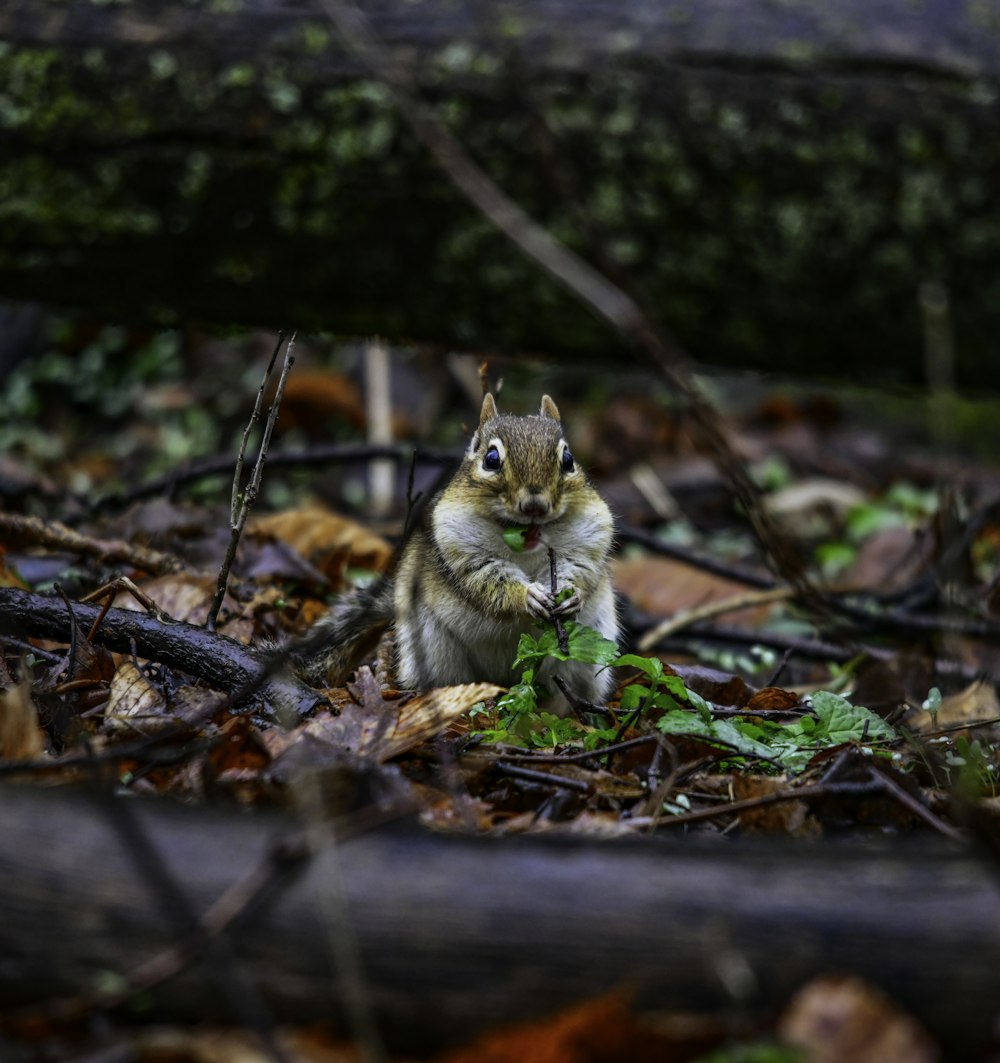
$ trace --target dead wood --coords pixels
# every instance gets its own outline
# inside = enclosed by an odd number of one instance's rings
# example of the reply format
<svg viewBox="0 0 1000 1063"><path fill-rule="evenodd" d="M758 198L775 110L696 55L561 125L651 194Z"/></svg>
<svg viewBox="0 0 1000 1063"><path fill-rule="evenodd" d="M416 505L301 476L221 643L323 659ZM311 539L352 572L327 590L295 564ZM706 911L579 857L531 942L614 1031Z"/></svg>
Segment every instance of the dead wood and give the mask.
<svg viewBox="0 0 1000 1063"><path fill-rule="evenodd" d="M1000 383L994 338L1000 331L993 271L1000 214L989 192L999 181L997 2L960 7L925 0L838 4L836 19L806 0L625 2L477 0L458 6L443 0L367 0L359 5L470 151L527 210L611 275L630 277L655 320L696 356L797 371L921 379L927 306L945 331L954 327L958 376L971 384ZM451 346L605 356L619 343L471 215L405 129L386 94L339 42L318 7L270 0L225 5L153 0L96 8L87 0L16 0L0 12L6 82L2 176L9 210L0 231L0 294L85 306L91 314L269 324L293 320L304 328L427 339Z"/></svg>
<svg viewBox="0 0 1000 1063"><path fill-rule="evenodd" d="M137 544L121 540L98 539L80 534L62 523L37 517L14 514L0 513L0 533L6 546L26 544L43 545L52 549L94 557L105 563L125 563L155 574L179 571L184 564L177 557Z"/></svg>
<svg viewBox="0 0 1000 1063"><path fill-rule="evenodd" d="M380 1032L391 1045L413 1052L463 1040L493 1024L528 1018L615 987L629 988L639 1009L725 1011L739 1015L782 1003L794 989L819 972L852 972L873 982L918 1016L956 1059L978 1058L996 1017L1000 940L1000 899L992 869L956 846L872 848L645 841L615 844L549 838L497 839L443 836L396 828L356 837L320 855L232 931L231 945L277 1018L298 1021L340 1016L343 995L321 901L339 874ZM0 801L0 956L0 1008L6 1015L85 990L129 970L175 941L168 913L159 909L101 802L76 792L6 788ZM196 908L203 912L224 890L260 869L276 841L298 834L292 818L131 800L136 819ZM154 1014L197 1021L228 1018L204 971L195 966L151 992Z"/></svg>
<svg viewBox="0 0 1000 1063"><path fill-rule="evenodd" d="M124 609L110 608L92 637L93 642L117 653L135 653L138 658L159 662L203 681L214 688L231 693L252 684L260 675L265 665L261 656L235 640L183 622L167 620ZM22 639L39 638L69 642L72 636L72 622L66 605L62 600L13 588L0 588L0 634ZM265 696L275 696L285 705L292 703L303 713L315 705L318 696L308 688L290 679L267 680L263 688ZM83 638L101 615L101 608L73 602L73 615Z"/></svg>

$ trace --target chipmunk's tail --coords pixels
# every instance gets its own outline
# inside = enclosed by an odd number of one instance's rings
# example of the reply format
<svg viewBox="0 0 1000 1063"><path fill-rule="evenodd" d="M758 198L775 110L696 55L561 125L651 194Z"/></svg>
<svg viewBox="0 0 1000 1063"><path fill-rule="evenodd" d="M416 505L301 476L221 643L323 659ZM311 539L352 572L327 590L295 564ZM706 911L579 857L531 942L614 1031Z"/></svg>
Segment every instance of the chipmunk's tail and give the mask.
<svg viewBox="0 0 1000 1063"><path fill-rule="evenodd" d="M393 584L391 576L384 576L372 586L355 591L334 607L328 615L314 625L290 647L290 658L293 669L304 681L319 686L342 686L367 655L371 655L393 620Z"/></svg>

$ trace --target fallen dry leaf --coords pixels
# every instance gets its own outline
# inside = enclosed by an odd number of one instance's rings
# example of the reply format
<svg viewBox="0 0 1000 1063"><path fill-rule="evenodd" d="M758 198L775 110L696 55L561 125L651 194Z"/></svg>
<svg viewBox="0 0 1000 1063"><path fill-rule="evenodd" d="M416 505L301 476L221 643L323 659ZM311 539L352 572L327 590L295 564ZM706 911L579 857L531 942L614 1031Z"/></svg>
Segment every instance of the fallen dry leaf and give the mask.
<svg viewBox="0 0 1000 1063"><path fill-rule="evenodd" d="M330 439L331 423L337 420L346 421L358 429L363 429L365 422L363 402L357 387L352 381L340 375L325 371L296 370L288 379L285 385L278 428L282 434L294 428L302 429L311 439Z"/></svg>
<svg viewBox="0 0 1000 1063"><path fill-rule="evenodd" d="M744 707L748 714L766 711L784 711L798 706L801 701L800 696L781 688L773 687L764 687L752 695Z"/></svg>
<svg viewBox="0 0 1000 1063"><path fill-rule="evenodd" d="M1000 717L1000 701L993 685L981 680L977 680L961 691L943 698L935 719L928 710L921 709L906 718L905 725L919 734L947 727L954 727L965 724L971 725Z"/></svg>
<svg viewBox="0 0 1000 1063"><path fill-rule="evenodd" d="M390 759L438 734L452 721L480 702L499 695L504 689L489 683L473 683L435 689L415 696L406 701L385 698L370 670L362 667L351 690L357 700L357 704L347 705L339 716L328 720L324 737L357 753L381 761Z"/></svg>
<svg viewBox="0 0 1000 1063"><path fill-rule="evenodd" d="M118 668L111 682L108 702L105 709L105 730L108 735L127 734L137 736L145 736L161 730L168 724L166 701L163 695L130 660L126 660Z"/></svg>
<svg viewBox="0 0 1000 1063"><path fill-rule="evenodd" d="M388 542L355 521L317 505L310 505L271 515L255 518L248 523L249 534L272 536L288 544L320 571L336 586L341 584L344 569L349 566L381 571L391 558L392 548Z"/></svg>
<svg viewBox="0 0 1000 1063"><path fill-rule="evenodd" d="M632 1063L661 1063L668 1058L669 1043L665 1037L641 1025L628 1009L623 995L615 993L601 998L585 1001L548 1018L499 1029L465 1047L445 1053L437 1058L437 1063L606 1063L611 1060L628 1060Z"/></svg>
<svg viewBox="0 0 1000 1063"><path fill-rule="evenodd" d="M138 1055L127 1055L141 1063L272 1063L275 1057L261 1042L259 1035L247 1030L221 1028L191 1029L177 1026L148 1028L133 1035L132 1041ZM274 1037L287 1063L358 1063L361 1057L353 1047L320 1037L307 1030L275 1030Z"/></svg>
<svg viewBox="0 0 1000 1063"><path fill-rule="evenodd" d="M477 703L497 696L504 689L491 684L469 684L435 689L406 700L383 693L370 668L359 668L354 684L349 688L354 700L343 703L338 714L322 710L293 730L283 734L274 730L266 732L263 739L272 757L285 756L295 744L305 741L318 745L314 759L321 758L321 747L329 748L335 760L337 755L348 752L380 762L388 760L435 736Z"/></svg>
<svg viewBox="0 0 1000 1063"><path fill-rule="evenodd" d="M818 821L809 814L809 808L805 801L789 800L739 812L740 829L747 834L772 834L779 833L801 838L818 838L822 832ZM734 774L731 779L732 791L735 800L756 798L786 790L788 786L788 781L760 775L746 775Z"/></svg>
<svg viewBox="0 0 1000 1063"><path fill-rule="evenodd" d="M111 682L108 701L105 710L105 733L110 736L129 735L135 737L144 737L160 733L181 723L193 721L205 722L212 715L207 711L211 706L224 703L225 695L200 687L181 687L173 692L169 702L158 688L129 660L125 660L118 668Z"/></svg>
<svg viewBox="0 0 1000 1063"><path fill-rule="evenodd" d="M32 699L30 682L26 681L0 692L0 760L30 760L41 756L45 747L45 736L39 724L37 710Z"/></svg>
<svg viewBox="0 0 1000 1063"><path fill-rule="evenodd" d="M172 619L200 626L205 623L216 589L215 576L201 576L182 572L161 576L140 582L141 589L154 603L161 612ZM249 643L253 633L253 620L228 592L223 601L218 631L245 644ZM116 596L113 604L117 607L144 613L146 609L123 589Z"/></svg>
<svg viewBox="0 0 1000 1063"><path fill-rule="evenodd" d="M782 1040L802 1050L807 1063L932 1063L939 1058L938 1050L921 1026L876 989L857 979L825 977L812 981L796 994L779 1021L777 1031Z"/></svg>
<svg viewBox="0 0 1000 1063"><path fill-rule="evenodd" d="M745 593L747 589L744 585L666 558L658 557L641 557L616 560L614 567L614 581L616 589L633 602L636 607L653 616L666 616L684 610L732 598ZM776 608L766 604L741 609L726 615L726 624L746 626L760 626Z"/></svg>
<svg viewBox="0 0 1000 1063"><path fill-rule="evenodd" d="M863 592L875 586L885 593L908 586L926 570L932 558L934 547L933 537L919 534L908 526L894 526L874 532L861 543L855 558L835 581L843 587L857 588Z"/></svg>
<svg viewBox="0 0 1000 1063"><path fill-rule="evenodd" d="M2 544L0 544L0 587L14 587L24 589L28 589L28 584L24 582L18 574L6 566L6 551Z"/></svg>

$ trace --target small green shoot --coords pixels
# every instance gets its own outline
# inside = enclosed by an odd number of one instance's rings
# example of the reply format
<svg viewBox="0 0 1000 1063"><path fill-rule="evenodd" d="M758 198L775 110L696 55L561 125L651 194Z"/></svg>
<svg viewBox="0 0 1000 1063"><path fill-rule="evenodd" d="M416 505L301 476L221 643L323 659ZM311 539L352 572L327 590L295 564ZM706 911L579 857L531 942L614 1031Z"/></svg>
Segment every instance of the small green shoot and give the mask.
<svg viewBox="0 0 1000 1063"><path fill-rule="evenodd" d="M922 704L922 708L928 712L935 727L937 726L937 715L942 703L942 695L939 687L932 687Z"/></svg>

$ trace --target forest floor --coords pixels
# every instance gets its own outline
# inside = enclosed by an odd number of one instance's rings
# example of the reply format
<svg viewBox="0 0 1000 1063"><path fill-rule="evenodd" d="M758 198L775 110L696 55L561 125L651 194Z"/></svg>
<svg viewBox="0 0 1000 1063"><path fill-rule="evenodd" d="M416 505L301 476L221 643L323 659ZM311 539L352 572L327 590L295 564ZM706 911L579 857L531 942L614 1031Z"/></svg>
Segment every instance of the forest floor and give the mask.
<svg viewBox="0 0 1000 1063"><path fill-rule="evenodd" d="M17 784L78 785L113 764L115 792L254 808L292 806L298 775L342 767L348 755L369 764L382 818L411 817L430 830L490 836L566 832L601 839L647 835L867 840L926 835L967 843L995 838L1000 814L1000 464L983 433L965 430L958 399L889 396L750 378L704 378L759 489L759 503L805 577L797 586L777 575L713 456L692 444L684 410L639 371L580 382L563 366L492 362L503 410L533 412L543 391L557 398L574 452L616 514L615 586L623 620L622 644L603 648L574 628L567 653L616 669L611 702L554 717L535 693L476 684L414 694L383 688L374 661L340 689L247 687L266 647L298 637L352 586L370 584L389 563L412 496L431 488L475 423L479 385L474 360L398 351L391 362L393 439L416 441L389 459L366 436L365 350L303 339L285 392L257 503L238 546L215 633L204 631L230 535L231 471L275 337L130 332L63 321L52 324L45 350L13 371L0 404L0 614L17 606L0 628L0 769ZM816 984L766 1021L754 1044L733 1045L725 1028L662 1028L657 1059L815 1059L817 1039L863 1042L869 1059L895 1037L894 1060L936 1058L930 1038L880 990ZM190 1061L274 1059L276 1048L241 1030L96 1023L93 1015L71 1027L0 1023L4 1059ZM603 999L440 1058L579 1060L644 1057L618 1003ZM301 1027L281 1032L279 1058L304 1061L358 1058L332 1032ZM539 630L524 665L556 651L555 635ZM835 1033L815 996L838 1003ZM167 653L157 638L170 627L182 646ZM613 1026L622 1034L613 1050L602 1039Z"/></svg>

